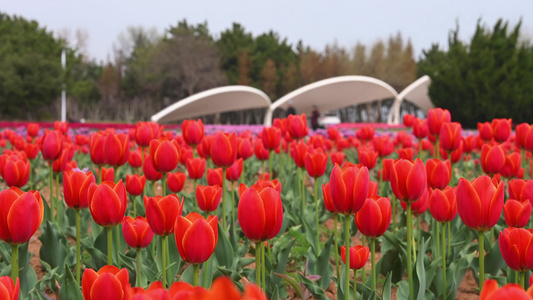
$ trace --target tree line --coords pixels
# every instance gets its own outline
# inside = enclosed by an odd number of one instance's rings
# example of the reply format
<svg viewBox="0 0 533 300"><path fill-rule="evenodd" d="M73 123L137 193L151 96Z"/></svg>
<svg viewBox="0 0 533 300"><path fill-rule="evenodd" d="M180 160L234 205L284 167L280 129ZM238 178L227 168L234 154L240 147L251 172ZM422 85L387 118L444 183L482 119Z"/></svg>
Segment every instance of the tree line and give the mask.
<svg viewBox="0 0 533 300"><path fill-rule="evenodd" d="M119 35L115 44L113 56L105 62L97 62L88 57L82 43L66 48L69 39L55 35L34 21L0 13L0 116L4 119L54 119L59 115L59 95L64 84L68 97L68 115L70 119L107 120L131 122L146 120L157 111L185 97L212 88L227 85L247 85L263 90L273 101L302 86L319 80L342 75L367 75L383 80L399 91L423 74L429 74L434 80L429 92L435 104L446 107L443 95L450 94L449 105L479 103L480 99L469 100L480 91L471 91L489 84L491 89L498 86L488 83L504 76L505 71L494 74L489 68L498 68L505 58L495 58L488 64L478 55L472 54L469 45L458 40L449 40L462 45L463 50L450 46L448 50L441 50L437 44L424 51L423 57L417 62L414 57L412 44L399 33L369 45L358 44L350 49L331 43L319 50L306 46L302 40L293 45L273 30L255 36L238 23L219 33L211 33L207 23L191 24L184 20L167 28L163 34L145 27L129 27ZM525 43L509 48L509 43L518 36L519 24L512 33L507 33L507 25L501 22L491 31L479 25L472 42L491 49L499 43L502 49L482 53L486 55L516 55L516 64L507 64L505 70L511 69L531 58L531 46ZM339 113L344 121L384 121L392 101L387 100L340 109ZM207 122L220 122L260 123L264 113L261 109L250 113L236 112L204 117ZM443 71L451 64L470 69L469 81L474 78L480 82L457 82ZM522 93L518 102L525 103L532 100L521 91L523 80L505 87L500 96ZM64 48L67 52L67 69L62 71L59 56ZM417 108L407 102L402 109L406 112L415 113ZM532 76L531 68L513 76ZM449 88L450 84L463 85L460 89ZM473 65L472 58L481 60ZM479 118L491 115L478 114ZM497 33L499 38L490 38Z"/></svg>

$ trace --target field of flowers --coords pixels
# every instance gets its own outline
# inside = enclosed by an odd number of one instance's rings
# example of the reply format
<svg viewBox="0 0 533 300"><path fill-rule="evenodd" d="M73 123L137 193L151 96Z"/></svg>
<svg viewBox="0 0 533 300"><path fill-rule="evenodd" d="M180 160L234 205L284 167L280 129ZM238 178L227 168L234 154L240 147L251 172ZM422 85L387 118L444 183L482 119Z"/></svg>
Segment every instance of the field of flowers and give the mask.
<svg viewBox="0 0 533 300"><path fill-rule="evenodd" d="M478 131L463 130L446 109L431 109L426 120L405 114L403 126L390 127L379 124L338 125L314 132L308 128L305 114L274 120L272 127L204 125L201 121L187 120L180 126L163 126L148 121L136 124L0 123L0 239L0 299L258 299L478 299L533 299L531 272L533 268L533 233L532 224L533 182L532 178L533 124L513 125L511 119L496 119L478 125Z"/></svg>

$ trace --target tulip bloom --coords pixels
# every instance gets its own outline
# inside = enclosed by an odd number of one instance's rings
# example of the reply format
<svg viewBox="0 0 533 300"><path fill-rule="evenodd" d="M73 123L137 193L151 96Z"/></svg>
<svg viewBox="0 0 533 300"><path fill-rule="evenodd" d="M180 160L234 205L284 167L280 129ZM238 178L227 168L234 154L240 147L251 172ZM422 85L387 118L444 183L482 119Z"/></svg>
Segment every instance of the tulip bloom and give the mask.
<svg viewBox="0 0 533 300"><path fill-rule="evenodd" d="M198 213L192 212L185 217L179 216L175 224L175 241L180 254L183 260L192 264L200 264L205 262L209 259L216 247L218 240L218 216L210 216L206 219Z"/></svg>
<svg viewBox="0 0 533 300"><path fill-rule="evenodd" d="M378 152L380 158L381 157L385 157L389 155L394 152L394 146L392 142L391 143L390 138L387 134L383 136L377 136L373 138L373 142L374 150Z"/></svg>
<svg viewBox="0 0 533 300"><path fill-rule="evenodd" d="M163 173L167 173L173 171L177 166L179 162L180 154L180 150L179 146L175 140L170 141L166 140L161 140L155 139L150 142L150 154L154 168L158 172Z"/></svg>
<svg viewBox="0 0 533 300"><path fill-rule="evenodd" d="M54 130L49 130L47 129L42 137L41 142L41 151L44 159L49 161L53 161L59 158L62 152L63 146L63 137L60 131Z"/></svg>
<svg viewBox="0 0 533 300"><path fill-rule="evenodd" d="M204 176L206 165L206 161L205 159L200 157L201 158L196 158L190 159L186 161L186 165L188 173L189 178L196 180L196 179L200 179Z"/></svg>
<svg viewBox="0 0 533 300"><path fill-rule="evenodd" d="M0 205L2 208L0 211L0 238L7 243L14 245L24 244L29 241L31 237L41 225L44 214L44 206L43 201L38 191L22 192L18 187L11 187L0 192Z"/></svg>
<svg viewBox="0 0 533 300"><path fill-rule="evenodd" d="M517 146L528 151L533 152L533 125L530 125L526 123L523 123L516 126L516 142Z"/></svg>
<svg viewBox="0 0 533 300"><path fill-rule="evenodd" d="M413 202L419 199L426 188L427 182L427 176L425 167L422 161L418 158L414 163L404 159L400 159L393 163L391 167L390 179L392 190L398 199L405 202Z"/></svg>
<svg viewBox="0 0 533 300"><path fill-rule="evenodd" d="M352 166L345 166L341 171L341 168L337 166L334 167L331 174L330 183L331 195L334 206L337 212L348 215L358 212L362 207L367 198L369 186L369 173L367 167L351 165Z"/></svg>
<svg viewBox="0 0 533 300"><path fill-rule="evenodd" d="M291 153L290 153L296 165L300 168L304 168L305 166L305 159L306 155L309 150L309 146L302 141L298 142L293 142L291 145Z"/></svg>
<svg viewBox="0 0 533 300"><path fill-rule="evenodd" d="M145 218L141 216L137 216L135 219L127 215L122 222L122 229L123 235L128 246L138 249L147 247L151 242L153 238L154 234L150 226Z"/></svg>
<svg viewBox="0 0 533 300"><path fill-rule="evenodd" d="M128 160L128 162L132 168L137 168L142 167L142 151L138 149L137 150L131 151Z"/></svg>
<svg viewBox="0 0 533 300"><path fill-rule="evenodd" d="M176 193L180 192L183 188L187 177L185 173L180 172L177 172L173 173L168 173L167 181L166 183L169 189L172 193Z"/></svg>
<svg viewBox="0 0 533 300"><path fill-rule="evenodd" d="M510 136L511 135L511 131L512 119L493 119L491 124L493 131L493 136L496 141L500 143L505 142Z"/></svg>
<svg viewBox="0 0 533 300"><path fill-rule="evenodd" d="M411 210L412 214L416 217L426 212L429 206L429 201L428 203L429 196L429 192L427 188L422 194L419 199L411 203ZM404 210L407 210L407 203L402 201L401 204L400 202L401 206Z"/></svg>
<svg viewBox="0 0 533 300"><path fill-rule="evenodd" d="M431 191L429 198L429 209L431 214L435 220L441 223L445 223L449 222L454 219L457 214L457 203L454 189L450 187L446 187L444 190L436 189Z"/></svg>
<svg viewBox="0 0 533 300"><path fill-rule="evenodd" d="M127 196L125 187L121 179L117 184L110 181L105 181L98 185L92 182L88 190L88 206L95 222L101 226L108 228L113 227L121 223L124 216L127 205Z"/></svg>
<svg viewBox="0 0 533 300"><path fill-rule="evenodd" d="M253 149L252 144L248 138L238 138L237 146L238 148L238 153L237 157L239 158L243 158L245 160L249 158L253 155Z"/></svg>
<svg viewBox="0 0 533 300"><path fill-rule="evenodd" d="M113 167L107 168L103 167L101 168L96 170L97 172L97 176L99 176L101 171L101 181L114 181L114 175L115 171Z"/></svg>
<svg viewBox="0 0 533 300"><path fill-rule="evenodd" d="M236 159L237 153L237 142L236 137L234 132L230 133L217 132L213 140L211 147L210 154L214 164L218 167L230 167Z"/></svg>
<svg viewBox="0 0 533 300"><path fill-rule="evenodd" d="M328 155L321 151L315 151L311 152L309 151L305 157L305 167L310 177L318 178L322 176L325 172L327 167Z"/></svg>
<svg viewBox="0 0 533 300"><path fill-rule="evenodd" d="M521 202L529 201L533 206L533 180L514 179L509 181L509 186L508 190L510 198L515 199Z"/></svg>
<svg viewBox="0 0 533 300"><path fill-rule="evenodd" d="M413 134L416 138L421 139L427 137L428 133L427 120L424 119L424 120L417 118L415 118L413 122Z"/></svg>
<svg viewBox="0 0 533 300"><path fill-rule="evenodd" d="M427 116L427 122L429 133L433 135L439 135L441 128L443 123L451 122L451 117L450 112L446 109L439 108L435 108L433 109L429 109Z"/></svg>
<svg viewBox="0 0 533 300"><path fill-rule="evenodd" d="M92 172L87 172L75 171L71 170L64 173L63 180L63 186L64 198L67 205L73 209L77 210L82 209L88 207L88 191L91 184L95 183L95 178Z"/></svg>
<svg viewBox="0 0 533 300"><path fill-rule="evenodd" d="M20 287L19 278L17 277L14 284L12 279L8 276L3 276L1 277L0 278L0 299L11 300L18 300L19 298L19 293Z"/></svg>
<svg viewBox="0 0 533 300"><path fill-rule="evenodd" d="M146 217L149 224L155 234L165 237L173 233L176 218L182 214L183 206L183 200L180 201L179 197L174 194L171 194L164 197L161 196L151 197L144 196L144 201L146 209Z"/></svg>
<svg viewBox="0 0 533 300"><path fill-rule="evenodd" d="M106 163L112 166L116 167L124 165L128 161L129 155L130 144L129 143L129 136L124 133L119 134L109 133L106 137L104 143L103 151L106 159Z"/></svg>
<svg viewBox="0 0 533 300"><path fill-rule="evenodd" d="M274 150L278 148L279 148L280 143L281 139L281 130L278 128L273 126L271 127L263 127L262 131L261 132L261 139L264 147L268 150Z"/></svg>
<svg viewBox="0 0 533 300"><path fill-rule="evenodd" d="M452 175L451 172L452 170L450 160L442 161L439 159L429 159L426 161L427 181L428 186L434 189L443 189L447 186L450 181Z"/></svg>
<svg viewBox="0 0 533 300"><path fill-rule="evenodd" d="M204 135L204 125L201 119L196 120L198 121L190 120L184 120L181 128L182 132L183 138L188 145L193 147L201 143Z"/></svg>
<svg viewBox="0 0 533 300"><path fill-rule="evenodd" d="M24 186L28 181L30 173L30 162L26 159L20 155L14 154L4 154L0 156L0 173L2 177L5 181L8 187L14 186L19 188Z"/></svg>
<svg viewBox="0 0 533 300"><path fill-rule="evenodd" d="M442 124L439 136L440 138L440 147L446 151L453 151L457 149L462 139L462 128L460 123L454 122L447 122Z"/></svg>
<svg viewBox="0 0 533 300"><path fill-rule="evenodd" d="M103 267L97 272L89 268L85 269L82 281L82 291L84 300L119 300L126 299L127 291L129 287L129 275L127 269L119 269L114 266L107 265Z"/></svg>
<svg viewBox="0 0 533 300"><path fill-rule="evenodd" d="M208 185L217 185L222 186L223 176L223 172L222 168L218 168L214 169L208 169L207 172L207 181Z"/></svg>
<svg viewBox="0 0 533 300"><path fill-rule="evenodd" d="M28 123L27 128L27 134L32 137L36 137L38 134L40 129L40 125L36 123Z"/></svg>
<svg viewBox="0 0 533 300"><path fill-rule="evenodd" d="M502 256L509 267L518 272L525 272L533 269L533 229L513 228L506 228L500 233L499 240L499 244Z"/></svg>
<svg viewBox="0 0 533 300"><path fill-rule="evenodd" d="M163 174L157 171L156 171L152 162L152 158L150 155L146 155L144 162L143 168L143 172L146 177L147 180L152 181L157 181L161 179Z"/></svg>
<svg viewBox="0 0 533 300"><path fill-rule="evenodd" d="M216 211L219 205L222 195L222 190L219 185L206 186L198 185L195 192L196 194L196 199L198 203L200 209L205 212L209 212Z"/></svg>
<svg viewBox="0 0 533 300"><path fill-rule="evenodd" d="M226 170L226 179L232 182L238 181L240 177L243 169L243 160L244 159L240 158L233 163L233 165Z"/></svg>
<svg viewBox="0 0 533 300"><path fill-rule="evenodd" d="M477 126L477 128L479 133L479 137L484 141L487 142L491 140L492 140L493 134L493 129L491 125L492 124L488 122L480 123L478 121Z"/></svg>
<svg viewBox="0 0 533 300"><path fill-rule="evenodd" d="M377 152L367 149L358 148L358 157L360 162L370 170L372 170L375 166L377 162L378 154Z"/></svg>
<svg viewBox="0 0 533 300"><path fill-rule="evenodd" d="M107 133L100 131L98 132L91 133L89 140L89 151L92 162L98 166L101 166L107 163L106 158L104 147Z"/></svg>
<svg viewBox="0 0 533 300"><path fill-rule="evenodd" d="M399 158L408 159L406 160L412 161L415 154L415 149L411 147L407 148L402 148L397 150L397 151Z"/></svg>
<svg viewBox="0 0 533 300"><path fill-rule="evenodd" d="M500 170L500 173L503 177L508 178L513 178L518 176L518 173L520 169L521 163L521 156L518 152L514 152L510 154L505 156L505 161L503 166Z"/></svg>
<svg viewBox="0 0 533 300"><path fill-rule="evenodd" d="M57 160L53 161L52 165L52 169L54 173L61 173L65 171L68 161L68 150L65 148L64 148L61 155Z"/></svg>
<svg viewBox="0 0 533 300"><path fill-rule="evenodd" d="M265 161L269 159L270 155L270 152L265 148L261 139L256 139L254 142L254 153L257 159L261 161Z"/></svg>
<svg viewBox="0 0 533 300"><path fill-rule="evenodd" d="M143 147L148 147L151 141L159 136L159 124L158 124L154 122L141 122L139 121L136 126L135 135L135 140L138 146Z"/></svg>
<svg viewBox="0 0 533 300"><path fill-rule="evenodd" d="M457 201L459 214L465 225L477 231L483 232L488 230L494 226L500 218L503 206L504 192L504 186L502 181L496 186L488 176L480 176L471 183L463 178L460 179L456 192Z"/></svg>
<svg viewBox="0 0 533 300"><path fill-rule="evenodd" d="M280 193L273 188L267 187L260 191L252 187L247 189L242 193L238 207L238 217L239 223L246 237L252 241L256 242L260 242L268 240L276 236L280 231L283 219L283 206L281 200Z"/></svg>
<svg viewBox="0 0 533 300"><path fill-rule="evenodd" d="M364 267L368 259L370 253L368 247L364 247L359 245L353 247L350 247L349 251L350 251L349 259L350 257L350 264L349 262L350 269L356 270ZM341 256L344 263L346 264L346 248L345 246L341 246Z"/></svg>
<svg viewBox="0 0 533 300"><path fill-rule="evenodd" d="M371 126L363 126L356 131L356 137L360 140L369 141L373 139L374 138L375 128Z"/></svg>
<svg viewBox="0 0 533 300"><path fill-rule="evenodd" d="M524 291L523 287L518 284L507 284L501 288L498 289L498 281L491 279L487 279L484 283L484 288L481 292L479 300L499 300L503 299L526 300L531 300L533 297L533 289L528 289L528 292Z"/></svg>
<svg viewBox="0 0 533 300"><path fill-rule="evenodd" d="M415 117L414 115L410 114L405 114L403 117L403 124L408 127L412 127Z"/></svg>
<svg viewBox="0 0 533 300"><path fill-rule="evenodd" d="M136 175L131 175L127 174L126 177L126 189L128 193L129 194L133 196L138 196L142 194L143 194L144 189L146 181L146 177L144 176L139 175L135 174Z"/></svg>
<svg viewBox="0 0 533 300"><path fill-rule="evenodd" d="M376 238L383 235L387 230L391 221L391 203L389 198L382 197L378 197L372 198L367 198L362 207L355 215L355 223L359 231L364 235L371 238Z"/></svg>
<svg viewBox="0 0 533 300"><path fill-rule="evenodd" d="M487 145L489 144L484 144L482 148L481 155L481 164L484 172L491 175L494 174L499 173L501 169L505 163L505 153L500 145L493 146Z"/></svg>
<svg viewBox="0 0 533 300"><path fill-rule="evenodd" d="M309 129L307 126L307 121L305 113L300 115L289 115L287 118L287 130L289 134L292 139L299 139L303 138L308 135Z"/></svg>
<svg viewBox="0 0 533 300"><path fill-rule="evenodd" d="M524 227L528 224L532 211L532 204L528 201L521 202L517 200L512 199L508 199L505 203L504 207L503 207L505 222L509 227Z"/></svg>

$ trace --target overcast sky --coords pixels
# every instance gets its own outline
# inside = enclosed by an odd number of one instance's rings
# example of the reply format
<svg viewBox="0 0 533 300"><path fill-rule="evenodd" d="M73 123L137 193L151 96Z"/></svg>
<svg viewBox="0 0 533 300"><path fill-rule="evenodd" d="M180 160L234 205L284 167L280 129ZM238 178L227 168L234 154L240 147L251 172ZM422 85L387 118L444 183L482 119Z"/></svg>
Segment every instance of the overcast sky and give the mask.
<svg viewBox="0 0 533 300"><path fill-rule="evenodd" d="M394 1L366 0L342 0L274 0L260 1L252 0L194 1L162 0L158 1L136 0L123 1L113 0L1 0L0 11L37 20L39 24L55 32L69 29L73 39L75 30L80 29L88 33L88 55L100 61L112 56L113 43L117 44L117 36L129 26L155 27L161 34L171 25L176 25L178 21L184 19L193 24L207 21L211 33L217 36L234 22L240 23L246 30L256 35L273 30L294 46L299 40L317 50L322 50L326 44L336 42L341 46L351 48L359 41L366 45L370 45L379 39L385 39L399 31L403 37L412 41L417 59L423 49L429 48L432 43L447 44L448 33L459 24L462 39L468 39L473 34L477 20L492 27L499 18L509 21L513 26L522 18L523 32L531 39L533 35L533 6L531 0L484 0L450 0L444 1L430 0L422 1L414 0Z"/></svg>

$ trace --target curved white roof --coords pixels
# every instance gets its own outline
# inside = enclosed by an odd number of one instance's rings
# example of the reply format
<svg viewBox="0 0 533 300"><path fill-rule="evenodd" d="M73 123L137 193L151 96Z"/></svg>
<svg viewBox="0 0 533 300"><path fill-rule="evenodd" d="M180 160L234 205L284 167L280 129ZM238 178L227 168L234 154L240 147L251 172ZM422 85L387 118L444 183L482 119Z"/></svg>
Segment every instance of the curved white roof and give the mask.
<svg viewBox="0 0 533 300"><path fill-rule="evenodd" d="M269 126L272 121L272 112L277 108L283 105L287 107L287 102L291 101L298 114L304 113L309 114L312 110L312 106L316 105L320 111L324 112L352 105L383 99L392 98L396 98L398 94L390 85L378 79L365 76L340 76L315 82L300 88L284 96L272 104L266 114L264 124Z"/></svg>
<svg viewBox="0 0 533 300"><path fill-rule="evenodd" d="M426 74L406 87L403 91L399 93L394 104L392 108L388 119L388 123L398 124L402 122L400 119L400 111L401 103L405 100L409 101L420 108L422 110L427 112L429 109L434 108L434 105L429 98L428 89L431 82L431 78Z"/></svg>
<svg viewBox="0 0 533 300"><path fill-rule="evenodd" d="M152 116L151 120L155 122L167 122L190 118L211 114L229 111L250 109L263 107L268 108L271 104L270 98L262 91L252 87L246 86L226 86L207 90L183 99L169 106Z"/></svg>

